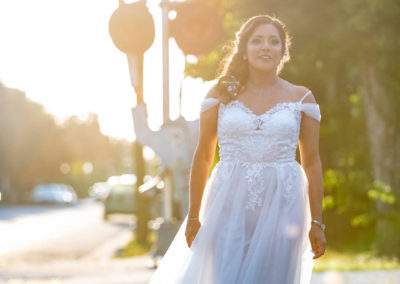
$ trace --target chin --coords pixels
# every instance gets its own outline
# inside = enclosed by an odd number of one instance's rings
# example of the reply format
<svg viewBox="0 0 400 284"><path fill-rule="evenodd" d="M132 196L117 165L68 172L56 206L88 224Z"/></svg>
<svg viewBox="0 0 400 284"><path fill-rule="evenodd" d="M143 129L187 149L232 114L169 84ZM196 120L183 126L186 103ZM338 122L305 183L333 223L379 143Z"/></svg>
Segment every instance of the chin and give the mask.
<svg viewBox="0 0 400 284"><path fill-rule="evenodd" d="M275 70L277 70L277 66L273 65L274 66L267 66L263 65L265 66L253 66L252 69L257 72L271 72Z"/></svg>

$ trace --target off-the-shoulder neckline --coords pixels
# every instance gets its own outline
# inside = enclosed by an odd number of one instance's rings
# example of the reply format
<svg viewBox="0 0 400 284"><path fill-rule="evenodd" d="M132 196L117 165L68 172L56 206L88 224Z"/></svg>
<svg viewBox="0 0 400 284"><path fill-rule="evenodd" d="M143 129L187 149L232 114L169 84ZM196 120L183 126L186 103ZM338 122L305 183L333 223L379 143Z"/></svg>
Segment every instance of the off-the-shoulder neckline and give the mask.
<svg viewBox="0 0 400 284"><path fill-rule="evenodd" d="M204 98L203 101L208 100L215 100L220 101L216 98L211 98L213 97L209 98Z"/></svg>
<svg viewBox="0 0 400 284"><path fill-rule="evenodd" d="M240 100L233 100L228 103L228 104L231 103L235 103L235 102L242 106L247 112L255 116L256 117L260 117L268 114L272 112L276 109L280 107L280 106L294 104L304 105L308 104L310 105L314 105L318 106L318 104L316 103L312 103L308 102L304 103L300 101L292 102L280 102L274 105L274 106L259 114L257 114L251 109L245 105L245 103Z"/></svg>

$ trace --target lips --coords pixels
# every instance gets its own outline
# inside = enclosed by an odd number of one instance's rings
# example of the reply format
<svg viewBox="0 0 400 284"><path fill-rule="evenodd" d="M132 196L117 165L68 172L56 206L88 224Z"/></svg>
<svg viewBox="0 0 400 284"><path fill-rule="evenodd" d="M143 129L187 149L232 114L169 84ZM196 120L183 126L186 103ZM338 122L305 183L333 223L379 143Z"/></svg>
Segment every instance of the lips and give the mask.
<svg viewBox="0 0 400 284"><path fill-rule="evenodd" d="M268 55L260 55L259 58L264 59L272 59L272 57Z"/></svg>

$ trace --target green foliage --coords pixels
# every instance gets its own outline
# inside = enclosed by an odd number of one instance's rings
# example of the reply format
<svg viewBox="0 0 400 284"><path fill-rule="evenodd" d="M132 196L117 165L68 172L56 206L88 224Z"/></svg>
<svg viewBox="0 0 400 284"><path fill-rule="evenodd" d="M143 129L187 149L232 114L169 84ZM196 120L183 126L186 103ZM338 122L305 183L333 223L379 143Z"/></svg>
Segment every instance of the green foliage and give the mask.
<svg viewBox="0 0 400 284"><path fill-rule="evenodd" d="M332 247L336 247L344 242L359 241L360 237L367 232L373 234L374 219L367 222L360 222L360 216L369 215L373 202L368 198L367 193L370 183L369 179L364 172L357 170L341 170L329 169L324 172L324 177L323 181L324 187L324 194L323 209L325 213L325 218L328 229L326 233ZM367 249L370 245L366 244Z"/></svg>
<svg viewBox="0 0 400 284"><path fill-rule="evenodd" d="M157 240L157 236L155 232L150 232L147 239L149 241L144 244L140 243L137 240L136 235L133 235L132 239L130 240L126 246L116 257L121 258L138 256L148 254L150 251L152 247L156 242Z"/></svg>
<svg viewBox="0 0 400 284"><path fill-rule="evenodd" d="M213 80L216 76L216 71L218 68L218 62L219 62L221 58L221 54L217 51L213 51L207 55L199 56L198 58L199 62L197 63L195 68L191 68L192 64L188 64L187 62L187 67L184 74L195 78L197 77L201 77L206 80Z"/></svg>
<svg viewBox="0 0 400 284"><path fill-rule="evenodd" d="M327 249L323 257L322 257L316 261L314 267L313 272L332 271L338 271L371 270L379 270L400 269L400 262L397 260L392 258L378 257L370 252L358 252L354 253L350 252L345 252L331 249Z"/></svg>
<svg viewBox="0 0 400 284"><path fill-rule="evenodd" d="M396 198L392 191L390 186L387 185L380 181L374 181L373 186L373 187L368 190L368 197L371 199L375 201L379 201L383 203L393 204L396 202Z"/></svg>
<svg viewBox="0 0 400 284"><path fill-rule="evenodd" d="M325 195L323 203L323 208L325 212L328 227L327 236L330 241L330 245L334 247L339 247L346 243L353 243L360 242L364 244L364 249L369 250L374 248L373 243L375 234L382 234L381 230L377 230L376 226L379 222L390 225L391 236L394 237L400 233L395 225L400 222L400 213L397 209L400 205L400 203L389 186L379 181L372 181L364 172L357 170L339 170L327 169L324 174L324 187ZM384 215L378 209L379 204L386 205L386 210Z"/></svg>
<svg viewBox="0 0 400 284"><path fill-rule="evenodd" d="M396 0L381 1L377 0L304 1L272 0L263 1L255 0L242 1L238 0L230 0L229 4L218 6L224 17L225 36L223 42L229 43L244 20L252 16L262 14L275 15L284 22L292 38L291 60L284 68L281 76L291 82L310 88L321 108L322 116L320 132L320 151L324 174L324 218L327 224L327 237L329 246L340 247L346 244L354 246L360 243L363 250L371 250L377 237L383 234L378 228L380 223L386 222L387 243L399 236L399 225L394 226L399 210L400 187L396 186L392 188L374 180L369 148L363 98L362 93L363 84L362 77L365 62L374 67L384 89L383 96L390 100L393 110L388 116L395 132L400 132L400 68L400 55L400 38L398 34L400 23L400 2ZM187 66L187 74L210 79L214 71L204 71L207 64L213 70L217 63L211 61L221 59L224 52L221 46L217 46L212 56L199 58L198 64ZM400 168L393 169L397 186L400 182ZM378 205L386 208L385 214L378 213ZM215 3L219 1L207 1Z"/></svg>

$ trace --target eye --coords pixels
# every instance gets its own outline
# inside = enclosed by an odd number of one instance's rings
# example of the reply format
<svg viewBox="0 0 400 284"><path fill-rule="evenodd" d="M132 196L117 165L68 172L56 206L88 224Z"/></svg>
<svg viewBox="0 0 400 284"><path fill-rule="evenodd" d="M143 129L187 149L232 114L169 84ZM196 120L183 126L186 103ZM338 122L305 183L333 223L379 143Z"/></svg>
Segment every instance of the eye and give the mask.
<svg viewBox="0 0 400 284"><path fill-rule="evenodd" d="M258 38L254 38L256 39L252 39L251 42L251 43L256 44L260 43L262 41Z"/></svg>
<svg viewBox="0 0 400 284"><path fill-rule="evenodd" d="M272 44L276 45L280 43L281 42L277 39L272 39L271 42Z"/></svg>

